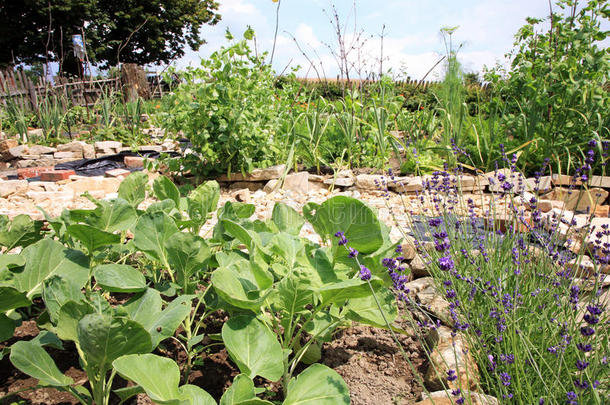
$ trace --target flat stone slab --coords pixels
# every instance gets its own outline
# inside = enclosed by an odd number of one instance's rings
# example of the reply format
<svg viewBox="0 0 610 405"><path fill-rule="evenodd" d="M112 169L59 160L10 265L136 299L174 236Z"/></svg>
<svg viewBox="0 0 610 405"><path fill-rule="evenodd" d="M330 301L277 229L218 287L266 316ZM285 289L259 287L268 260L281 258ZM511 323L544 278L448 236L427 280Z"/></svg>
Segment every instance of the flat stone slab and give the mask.
<svg viewBox="0 0 610 405"><path fill-rule="evenodd" d="M285 166L286 165L282 164L262 169L254 169L251 173L244 175L240 173L235 173L230 176L224 175L220 176L217 180L226 182L233 181L265 181L279 178L285 170Z"/></svg>

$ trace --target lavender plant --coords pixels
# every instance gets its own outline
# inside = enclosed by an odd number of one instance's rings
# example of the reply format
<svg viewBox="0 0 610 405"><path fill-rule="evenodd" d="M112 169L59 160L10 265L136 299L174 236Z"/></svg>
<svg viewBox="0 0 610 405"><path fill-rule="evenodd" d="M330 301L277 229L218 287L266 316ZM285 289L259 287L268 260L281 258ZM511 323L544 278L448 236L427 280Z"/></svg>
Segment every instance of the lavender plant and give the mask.
<svg viewBox="0 0 610 405"><path fill-rule="evenodd" d="M587 215L579 229L573 214L566 211L543 213L539 206L541 179L548 165L538 171L532 184L528 184L516 168L517 156L508 157L502 152L503 170L497 170L489 181L496 192L479 206L475 201L481 197L462 193L460 169L438 171L426 178L423 191L418 197L420 208L428 217L426 222L408 214L410 230L403 229L406 237L409 230L419 243L419 250L445 299L449 304L450 319L443 319L452 326L454 333L464 333L480 370L482 390L500 399L502 403L535 404L563 403L576 404L601 404L608 400L608 379L609 318L602 299L602 285L610 258L609 230L606 224L600 229L591 229L592 214ZM568 193L577 193L576 181L586 190L599 146L596 141L591 141L583 163L576 171ZM399 259L387 258L384 263L391 275L399 298L410 302L404 290L405 279ZM464 152L456 147L453 152L457 154ZM454 373L446 379L455 379ZM529 186L534 193L526 192Z"/></svg>

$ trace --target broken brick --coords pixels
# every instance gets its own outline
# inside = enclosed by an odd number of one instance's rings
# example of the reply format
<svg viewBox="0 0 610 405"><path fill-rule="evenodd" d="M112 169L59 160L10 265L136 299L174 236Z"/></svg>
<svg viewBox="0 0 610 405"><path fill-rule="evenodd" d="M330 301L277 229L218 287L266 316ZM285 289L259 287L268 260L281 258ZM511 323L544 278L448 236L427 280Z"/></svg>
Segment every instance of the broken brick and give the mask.
<svg viewBox="0 0 610 405"><path fill-rule="evenodd" d="M55 182L67 179L69 179L70 176L75 174L75 170L51 170L40 173L40 177L41 181L48 181Z"/></svg>
<svg viewBox="0 0 610 405"><path fill-rule="evenodd" d="M17 169L17 175L19 179L26 179L30 178L37 177L43 172L50 171L54 170L54 166L48 166L42 167L38 166L40 167L21 168Z"/></svg>

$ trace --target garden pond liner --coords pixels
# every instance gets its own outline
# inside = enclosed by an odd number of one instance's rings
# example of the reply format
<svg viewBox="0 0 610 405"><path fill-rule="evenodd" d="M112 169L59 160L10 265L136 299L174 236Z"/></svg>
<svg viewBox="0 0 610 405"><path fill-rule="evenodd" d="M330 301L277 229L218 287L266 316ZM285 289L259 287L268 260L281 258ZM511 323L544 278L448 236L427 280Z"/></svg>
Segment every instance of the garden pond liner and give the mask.
<svg viewBox="0 0 610 405"><path fill-rule="evenodd" d="M125 156L137 156L152 159L157 159L161 153L156 151L142 149L137 152L128 151L124 151L116 154L103 156L98 158L77 160L59 164L55 166L55 170L74 170L76 174L84 176L104 176L107 171L120 168L132 171L138 171L142 168L127 168L124 163ZM173 157L180 155L175 152L162 152Z"/></svg>

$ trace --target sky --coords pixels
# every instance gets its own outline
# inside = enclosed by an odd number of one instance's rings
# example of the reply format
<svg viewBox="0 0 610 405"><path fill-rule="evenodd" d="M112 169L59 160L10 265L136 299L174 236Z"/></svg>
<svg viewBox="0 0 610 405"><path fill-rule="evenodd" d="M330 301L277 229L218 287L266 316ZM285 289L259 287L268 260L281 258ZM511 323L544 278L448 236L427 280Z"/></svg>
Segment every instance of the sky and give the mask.
<svg viewBox="0 0 610 405"><path fill-rule="evenodd" d="M279 11L279 24L273 66L277 73L300 64L299 77L336 77L339 72L338 64L333 54L337 54L337 39L332 22L334 5L345 34L345 43L355 45L349 57L352 66L350 77L365 76L371 72L378 73L381 47L381 35L383 31L383 71L390 69L395 78L410 78L420 80L446 52L441 28L459 26L452 36L453 44L459 47L458 57L466 72L481 72L483 67L506 63L505 54L513 48L514 36L527 17L546 17L549 13L549 0L355 0L281 0ZM227 43L224 34L228 28L237 39L249 25L255 30L257 50L272 52L277 4L270 0L219 0L222 19L216 26L202 26L201 33L208 43L195 52L188 49L184 57L176 61L178 67L197 66L201 57L205 57ZM432 80L441 79L442 63L426 78ZM316 68L311 68L311 60Z"/></svg>

